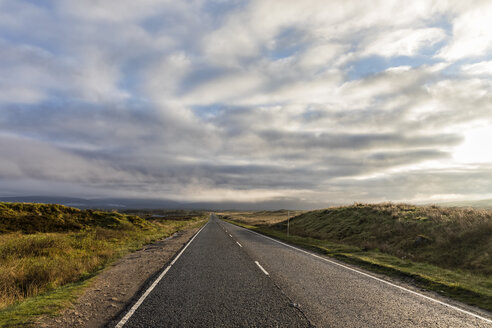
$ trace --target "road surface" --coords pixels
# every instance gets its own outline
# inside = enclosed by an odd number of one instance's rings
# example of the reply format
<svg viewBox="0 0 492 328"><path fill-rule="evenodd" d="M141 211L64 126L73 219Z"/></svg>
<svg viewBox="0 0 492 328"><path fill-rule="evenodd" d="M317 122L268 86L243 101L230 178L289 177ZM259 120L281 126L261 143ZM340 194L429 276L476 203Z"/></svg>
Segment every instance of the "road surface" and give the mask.
<svg viewBox="0 0 492 328"><path fill-rule="evenodd" d="M389 283L315 255L286 245L266 237L217 219L214 214L210 220L152 286L120 321L117 327L345 327L492 327L492 322L483 315L477 315Z"/></svg>

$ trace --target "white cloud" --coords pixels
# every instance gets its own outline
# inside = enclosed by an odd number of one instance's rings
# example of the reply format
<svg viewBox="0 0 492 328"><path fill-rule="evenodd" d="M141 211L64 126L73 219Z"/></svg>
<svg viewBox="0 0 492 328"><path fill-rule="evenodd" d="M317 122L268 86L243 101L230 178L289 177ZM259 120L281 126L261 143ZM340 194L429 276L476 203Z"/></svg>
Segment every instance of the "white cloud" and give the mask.
<svg viewBox="0 0 492 328"><path fill-rule="evenodd" d="M95 0L87 0L83 2L78 2L68 3L62 0L57 0L58 8L63 14L67 14L81 19L95 21L111 22L115 23L122 22L134 21L152 16L161 9L165 8L170 10L184 7L173 1L164 0L139 0L138 2L130 0L111 0L107 1Z"/></svg>
<svg viewBox="0 0 492 328"><path fill-rule="evenodd" d="M329 68L336 65L338 61L340 56L349 49L348 45L344 45L339 43L328 43L324 44L316 45L305 50L301 56L300 54L299 65L304 69L318 69Z"/></svg>
<svg viewBox="0 0 492 328"><path fill-rule="evenodd" d="M201 103L206 104L210 104L224 102L233 102L250 97L252 93L261 92L261 87L265 80L263 76L254 72L246 72L236 71L238 72L231 73L211 80L194 90L189 94L187 96L189 103L193 104L197 104Z"/></svg>
<svg viewBox="0 0 492 328"><path fill-rule="evenodd" d="M103 53L100 49L86 49L82 63L82 68L75 71L74 81L78 87L77 89L84 99L91 102L122 101L130 96L127 92L123 91L118 85L122 78L122 72L120 72L120 68L108 55Z"/></svg>
<svg viewBox="0 0 492 328"><path fill-rule="evenodd" d="M182 80L190 70L191 62L184 52L178 52L176 53L172 53L167 56L151 67L145 73L146 90L152 98L164 103L171 101L175 98L175 94L179 92L179 88Z"/></svg>
<svg viewBox="0 0 492 328"><path fill-rule="evenodd" d="M453 29L452 41L442 49L438 56L449 61L453 61L465 58L481 57L488 54L492 49L492 22L489 17L492 17L492 2L488 1L473 1L465 8L461 5L462 10L458 14L452 21Z"/></svg>
<svg viewBox="0 0 492 328"><path fill-rule="evenodd" d="M492 75L492 61L484 61L476 63L461 66L461 70L465 73L471 75L485 76L489 76Z"/></svg>
<svg viewBox="0 0 492 328"><path fill-rule="evenodd" d="M372 106L378 98L405 93L405 90L414 88L420 81L424 81L428 74L425 69L414 70L407 67L394 68L389 69L381 73L364 79L347 82L340 87L340 96L344 98L346 103L349 108L358 109L367 108Z"/></svg>
<svg viewBox="0 0 492 328"><path fill-rule="evenodd" d="M257 36L253 35L251 31L244 27L246 23L239 21L235 21L225 26L220 29L213 32L205 37L202 41L203 51L208 60L213 64L222 66L223 65L231 67L240 67L241 59L251 57L259 54L260 49L260 45L257 39Z"/></svg>
<svg viewBox="0 0 492 328"><path fill-rule="evenodd" d="M364 47L362 51L362 55L378 55L386 57L401 56L416 56L424 48L429 47L444 39L445 37L445 33L442 29L436 28L423 28L421 29L404 29L393 31L385 31L376 36L377 37L367 39Z"/></svg>

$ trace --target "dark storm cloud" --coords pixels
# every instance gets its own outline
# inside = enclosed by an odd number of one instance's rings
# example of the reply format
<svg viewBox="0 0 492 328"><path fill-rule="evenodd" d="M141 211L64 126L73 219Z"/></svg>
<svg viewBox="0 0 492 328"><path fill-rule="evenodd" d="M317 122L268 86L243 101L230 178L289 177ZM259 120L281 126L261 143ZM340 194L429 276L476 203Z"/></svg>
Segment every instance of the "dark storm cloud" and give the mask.
<svg viewBox="0 0 492 328"><path fill-rule="evenodd" d="M346 150L361 150L375 148L400 148L437 147L450 146L455 145L462 141L462 137L456 134L448 134L429 136L407 136L396 134L345 134L341 133L333 134L319 133L321 134L293 133L285 133L269 131L260 133L260 136L267 140L273 147L294 148L309 150L314 149L337 150L341 149Z"/></svg>

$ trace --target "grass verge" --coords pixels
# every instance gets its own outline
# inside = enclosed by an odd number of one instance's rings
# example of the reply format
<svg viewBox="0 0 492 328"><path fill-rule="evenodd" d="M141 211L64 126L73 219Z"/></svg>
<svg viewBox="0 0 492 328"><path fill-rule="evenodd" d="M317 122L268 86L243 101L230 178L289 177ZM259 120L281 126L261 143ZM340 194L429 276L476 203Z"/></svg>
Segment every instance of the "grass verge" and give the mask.
<svg viewBox="0 0 492 328"><path fill-rule="evenodd" d="M440 294L492 312L492 277L473 274L459 270L444 269L431 264L415 262L399 258L395 256L383 253L377 250L367 250L354 246L307 237L291 235L273 228L264 226L255 226L229 219L221 218L225 221L231 223L312 251L332 257L347 263L354 264L370 271L395 277L411 283L421 288L434 291Z"/></svg>
<svg viewBox="0 0 492 328"><path fill-rule="evenodd" d="M90 285L92 279L87 279L75 283L71 283L55 289L44 294L25 299L25 300L14 305L8 307L0 311L0 327L30 327L33 325L35 318L44 315L55 315L61 310L70 306L77 298L80 295L84 288Z"/></svg>

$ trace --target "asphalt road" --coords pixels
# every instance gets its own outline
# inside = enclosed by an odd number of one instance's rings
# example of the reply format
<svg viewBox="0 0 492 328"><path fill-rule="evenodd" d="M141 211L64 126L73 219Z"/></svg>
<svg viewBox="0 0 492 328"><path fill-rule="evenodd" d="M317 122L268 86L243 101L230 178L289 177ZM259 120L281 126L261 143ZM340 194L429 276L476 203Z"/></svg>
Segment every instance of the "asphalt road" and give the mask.
<svg viewBox="0 0 492 328"><path fill-rule="evenodd" d="M124 327L309 327L309 323L300 311L291 305L291 301L283 293L255 262L220 226L214 215L148 296L124 325Z"/></svg>
<svg viewBox="0 0 492 328"><path fill-rule="evenodd" d="M323 258L282 244L266 237L217 219L213 214L211 220L196 237L143 302L129 318L123 327L307 327L311 325L318 327L492 327L492 321L471 314L422 295L386 282Z"/></svg>

